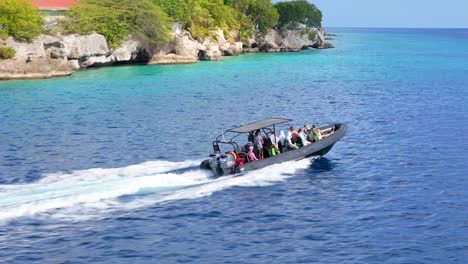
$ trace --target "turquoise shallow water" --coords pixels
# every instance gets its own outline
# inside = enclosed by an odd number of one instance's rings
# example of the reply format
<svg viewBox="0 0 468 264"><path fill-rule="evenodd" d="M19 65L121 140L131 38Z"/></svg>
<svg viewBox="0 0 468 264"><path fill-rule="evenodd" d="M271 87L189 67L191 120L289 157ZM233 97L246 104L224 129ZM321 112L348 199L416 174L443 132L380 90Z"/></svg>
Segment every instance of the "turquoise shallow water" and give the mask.
<svg viewBox="0 0 468 264"><path fill-rule="evenodd" d="M226 58L221 62L202 62L192 65L168 66L124 66L83 71L69 77L46 80L0 82L0 262L11 263L38 262L59 263L130 263L264 263L466 263L468 250L466 213L468 201L466 191L468 170L465 164L468 156L468 30L368 29L335 29L337 49L309 50L296 53L252 54ZM226 128L264 118L277 116L294 118L294 124L344 122L350 127L346 137L324 158L278 165L238 177L214 179L196 167L209 152L211 139Z"/></svg>

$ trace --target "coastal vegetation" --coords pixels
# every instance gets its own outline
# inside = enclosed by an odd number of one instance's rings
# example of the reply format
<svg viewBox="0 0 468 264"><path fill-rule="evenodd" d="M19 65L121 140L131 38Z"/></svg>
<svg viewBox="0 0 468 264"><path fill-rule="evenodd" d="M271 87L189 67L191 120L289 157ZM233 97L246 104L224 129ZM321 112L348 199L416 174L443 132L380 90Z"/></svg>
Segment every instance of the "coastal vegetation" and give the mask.
<svg viewBox="0 0 468 264"><path fill-rule="evenodd" d="M16 41L31 41L41 34L43 30L42 23L43 25L43 19L36 8L27 0L0 0L0 38L5 38L9 36L13 37Z"/></svg>
<svg viewBox="0 0 468 264"><path fill-rule="evenodd" d="M253 29L261 35L265 35L270 28L274 27L279 17L279 14L270 0L232 0L232 7L249 19L250 24L248 25L249 29Z"/></svg>
<svg viewBox="0 0 468 264"><path fill-rule="evenodd" d="M320 11L313 5L304 0L298 0L290 2L281 2L275 5L269 0L134 0L82 0L68 11L66 17L62 24L64 32L69 33L87 34L94 32L104 35L111 47L117 47L120 41L126 38L129 33L135 34L150 44L159 45L170 41L170 21L177 22L181 29L190 31L193 37L200 40L207 38L216 39L216 29L222 29L227 39L232 38L232 32L236 32L239 40L246 42L249 38L265 36L269 29L276 27L286 29L295 29L303 25L307 28L320 26L322 15Z"/></svg>
<svg viewBox="0 0 468 264"><path fill-rule="evenodd" d="M275 6L279 13L278 27L286 29L298 29L302 27L309 28L316 28L321 27L322 16L322 12L313 4L305 0L295 0L297 1L283 2L278 2Z"/></svg>
<svg viewBox="0 0 468 264"><path fill-rule="evenodd" d="M170 40L170 34L171 27L169 18L164 11L150 0L81 0L78 5L73 7L68 10L66 17L62 22L63 29L65 33L89 34L93 32L99 33L105 36L110 46L115 47L119 46L119 42L127 37L130 33L138 37L150 46L163 44Z"/></svg>
<svg viewBox="0 0 468 264"><path fill-rule="evenodd" d="M145 63L152 65L194 63L200 60L219 61L224 56L232 56L247 52L277 52L297 51L308 48L326 48L324 40L316 35L321 32L315 29L309 30L321 24L321 14L315 6L302 0L297 0L288 5L273 4L271 0L83 0L76 2L58 16L44 12L46 6L33 2L41 9L41 13L29 4L29 0L0 0L0 48L0 79L13 79L46 78L69 75L78 70L124 63ZM45 15L43 24L40 14Z"/></svg>
<svg viewBox="0 0 468 264"><path fill-rule="evenodd" d="M0 59L8 59L13 58L15 54L15 50L11 48L7 47L0 47Z"/></svg>
<svg viewBox="0 0 468 264"><path fill-rule="evenodd" d="M269 0L81 0L67 11L65 17L53 32L84 34L96 32L105 36L110 46L115 48L130 34L140 38L150 47L161 45L170 41L171 22L177 22L181 29L190 31L193 37L199 40L210 38L216 40L216 30L221 29L229 40L233 40L234 36L239 40L245 42L254 37L264 37L271 28L290 29L321 27L322 13L315 5L303 0L298 0L274 4ZM43 20L37 9L27 0L0 0L0 38L11 36L20 41L31 41L43 32Z"/></svg>
<svg viewBox="0 0 468 264"><path fill-rule="evenodd" d="M240 40L246 40L254 35L257 29L261 34L265 34L269 29L275 25L279 15L270 0L173 0L154 0L155 3L163 8L163 9L173 20L178 22L182 28L190 31L195 38L202 39L208 37L214 37L213 32L217 29L222 29L226 36L230 36L230 31L237 31Z"/></svg>

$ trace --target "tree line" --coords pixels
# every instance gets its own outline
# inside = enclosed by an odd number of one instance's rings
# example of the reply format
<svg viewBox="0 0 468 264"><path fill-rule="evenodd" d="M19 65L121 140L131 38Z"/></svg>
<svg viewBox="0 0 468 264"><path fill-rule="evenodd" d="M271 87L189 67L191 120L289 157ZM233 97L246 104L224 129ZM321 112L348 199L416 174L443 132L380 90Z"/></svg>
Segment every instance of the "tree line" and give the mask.
<svg viewBox="0 0 468 264"><path fill-rule="evenodd" d="M111 47L115 47L130 34L138 37L150 45L159 45L169 42L171 37L172 22L176 22L184 29L190 31L193 37L202 40L207 37L215 37L214 30L219 29L224 31L226 37L230 38L232 32L237 32L237 38L242 41L246 41L252 37L265 35L270 28L289 29L307 29L321 26L322 13L315 5L305 0L297 0L273 4L270 0L80 0L77 5L70 8L63 19L58 24L56 30L65 33L88 34L94 32L104 35ZM30 41L42 33L42 26L43 20L37 9L31 5L28 0L0 0L0 38L11 36L20 41Z"/></svg>

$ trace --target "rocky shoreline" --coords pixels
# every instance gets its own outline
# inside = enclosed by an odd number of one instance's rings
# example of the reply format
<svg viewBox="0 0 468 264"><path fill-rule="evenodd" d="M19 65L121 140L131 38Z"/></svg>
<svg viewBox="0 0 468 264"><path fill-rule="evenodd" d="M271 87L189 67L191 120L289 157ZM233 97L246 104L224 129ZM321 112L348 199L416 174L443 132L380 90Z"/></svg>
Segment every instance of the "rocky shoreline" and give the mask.
<svg viewBox="0 0 468 264"><path fill-rule="evenodd" d="M189 32L174 33L174 40L155 52L149 51L136 39L129 36L128 40L122 42L119 48L111 49L107 44L105 37L99 34L83 35L70 35L59 37L42 35L30 43L17 42L9 38L0 43L0 45L13 48L16 52L13 58L0 61L0 80L23 79L37 79L71 75L73 72L93 67L109 66L117 64L147 63L149 65L186 64L194 63L200 60L219 61L224 56L233 56L248 52L288 52L311 48L329 48L334 46L326 42L320 29L312 34L299 30L279 30L271 29L263 39L258 41L253 39L248 43L228 41L221 30L217 32L216 43L207 39L201 43L192 38Z"/></svg>

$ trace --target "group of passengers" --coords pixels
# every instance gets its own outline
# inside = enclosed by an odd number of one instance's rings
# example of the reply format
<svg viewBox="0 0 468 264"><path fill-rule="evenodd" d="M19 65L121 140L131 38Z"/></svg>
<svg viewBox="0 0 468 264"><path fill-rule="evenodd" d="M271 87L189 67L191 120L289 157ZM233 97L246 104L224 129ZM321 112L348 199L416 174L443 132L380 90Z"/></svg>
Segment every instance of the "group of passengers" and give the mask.
<svg viewBox="0 0 468 264"><path fill-rule="evenodd" d="M286 139L287 148L290 150L296 149L300 147L303 147L328 136L332 134L333 132L326 134L322 134L322 131L314 125L312 125L312 129L306 122L303 127L296 131L294 126L290 126L289 132L288 133Z"/></svg>
<svg viewBox="0 0 468 264"><path fill-rule="evenodd" d="M288 133L285 135L284 131L281 131L279 138L274 131L268 132L266 136L262 137L260 130L256 130L254 133L250 133L248 139L249 142L244 146L244 150L247 154L248 161L254 161L268 157L275 156L280 153L306 146L316 141L318 141L330 135L334 132L332 128L327 134L322 134L322 131L314 125L312 125L312 129L306 122L297 132L294 126L290 126Z"/></svg>

